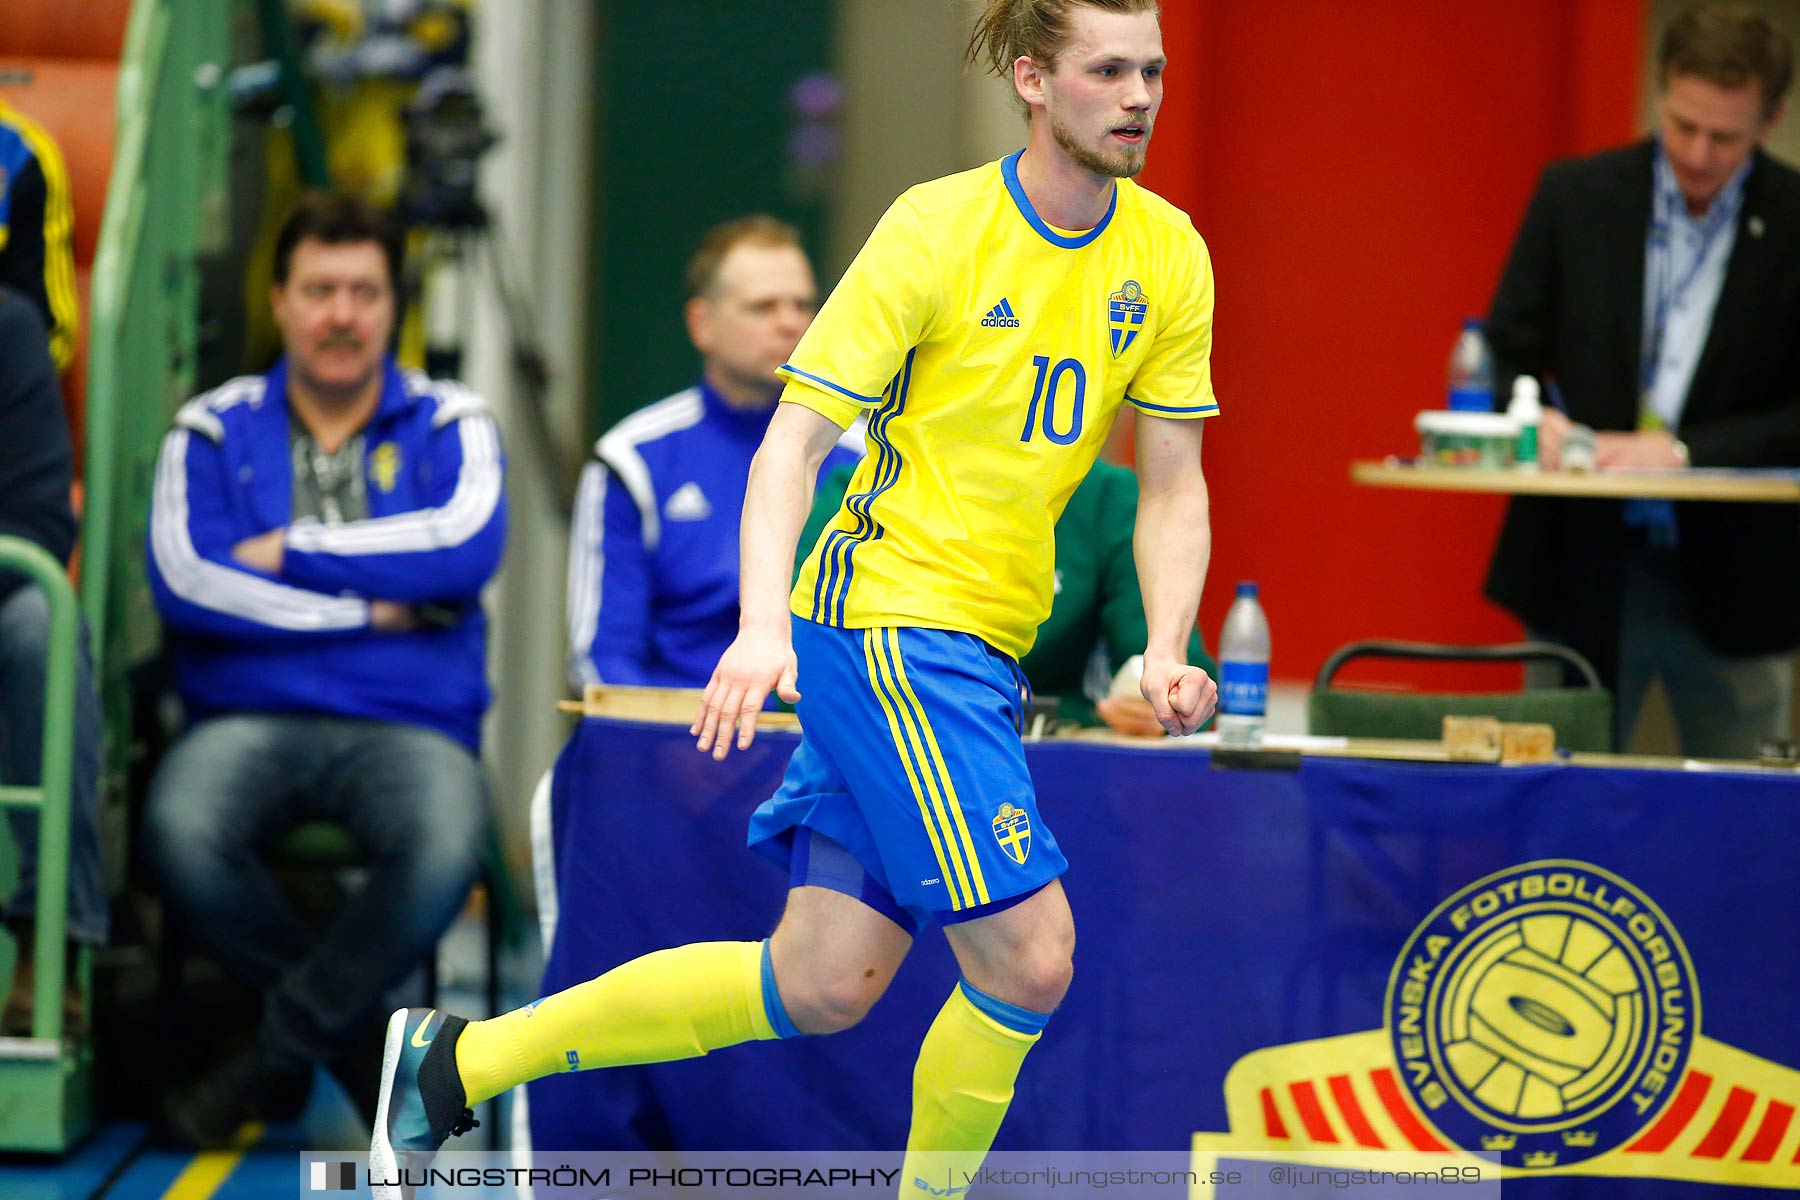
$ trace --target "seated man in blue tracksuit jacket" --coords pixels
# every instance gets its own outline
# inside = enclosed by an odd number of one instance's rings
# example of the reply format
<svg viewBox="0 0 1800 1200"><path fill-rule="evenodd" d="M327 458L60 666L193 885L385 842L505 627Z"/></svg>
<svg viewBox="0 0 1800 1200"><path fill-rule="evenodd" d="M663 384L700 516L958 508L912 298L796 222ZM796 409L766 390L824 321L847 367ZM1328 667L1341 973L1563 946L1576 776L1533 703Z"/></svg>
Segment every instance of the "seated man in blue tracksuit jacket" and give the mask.
<svg viewBox="0 0 1800 1200"><path fill-rule="evenodd" d="M154 870L182 928L264 1001L257 1048L214 1065L164 1106L169 1133L193 1145L227 1145L242 1122L298 1105L316 1063L333 1066L392 987L424 962L464 902L483 848L485 789L477 758L480 720L489 700L480 591L499 565L504 537L504 463L496 424L477 397L461 385L399 370L387 352L397 312L398 243L377 211L344 195L304 197L277 236L272 300L286 355L267 375L238 378L185 404L162 445L152 503L148 566L156 600L175 647L178 681L191 725L155 773L144 833ZM261 857L292 826L321 818L348 828L368 853L367 880L317 942L307 938Z"/></svg>
<svg viewBox="0 0 1800 1200"><path fill-rule="evenodd" d="M685 317L690 338L703 359L699 383L634 412L601 438L582 476L573 516L568 571L571 682L577 687L590 683L702 688L738 629L739 527L750 464L773 415L783 382L775 375L809 325L817 297L811 271L794 228L766 216L751 216L716 226L704 236L688 267ZM863 431L859 422L829 455L820 475L863 456Z"/></svg>

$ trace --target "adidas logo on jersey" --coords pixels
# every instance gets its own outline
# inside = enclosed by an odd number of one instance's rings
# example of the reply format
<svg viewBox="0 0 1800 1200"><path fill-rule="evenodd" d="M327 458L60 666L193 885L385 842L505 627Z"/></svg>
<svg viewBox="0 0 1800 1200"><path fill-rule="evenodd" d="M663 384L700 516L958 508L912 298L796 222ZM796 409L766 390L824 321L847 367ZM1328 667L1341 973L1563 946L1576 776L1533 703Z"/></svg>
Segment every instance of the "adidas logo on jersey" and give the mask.
<svg viewBox="0 0 1800 1200"><path fill-rule="evenodd" d="M981 319L980 325L984 327L1018 328L1022 325L1012 309L1009 301L1004 298Z"/></svg>
<svg viewBox="0 0 1800 1200"><path fill-rule="evenodd" d="M712 515L712 506L696 482L688 482L676 490L665 503L663 513L665 519L672 521L691 521L704 520Z"/></svg>

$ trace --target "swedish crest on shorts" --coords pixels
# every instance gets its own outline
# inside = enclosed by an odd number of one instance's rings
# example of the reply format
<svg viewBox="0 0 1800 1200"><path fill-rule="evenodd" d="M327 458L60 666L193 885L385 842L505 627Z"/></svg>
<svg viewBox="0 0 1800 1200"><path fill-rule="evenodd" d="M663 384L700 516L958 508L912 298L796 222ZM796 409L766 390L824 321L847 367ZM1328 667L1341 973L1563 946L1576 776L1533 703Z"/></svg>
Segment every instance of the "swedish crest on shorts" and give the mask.
<svg viewBox="0 0 1800 1200"><path fill-rule="evenodd" d="M1127 279L1119 289L1107 298L1107 314L1112 354L1116 358L1129 348L1144 325L1149 303L1138 281Z"/></svg>
<svg viewBox="0 0 1800 1200"><path fill-rule="evenodd" d="M1023 809L1008 802L1001 805L992 823L993 832L1003 851L1017 864L1024 864L1029 856L1031 840L1031 830L1028 813Z"/></svg>

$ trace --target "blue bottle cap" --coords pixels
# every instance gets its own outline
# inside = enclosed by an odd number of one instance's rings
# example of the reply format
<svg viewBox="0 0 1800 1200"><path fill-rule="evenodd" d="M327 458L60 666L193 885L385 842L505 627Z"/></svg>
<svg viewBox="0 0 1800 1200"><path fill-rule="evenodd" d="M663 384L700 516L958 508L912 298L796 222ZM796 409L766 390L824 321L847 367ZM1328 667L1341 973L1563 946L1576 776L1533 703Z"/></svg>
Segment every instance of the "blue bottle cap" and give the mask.
<svg viewBox="0 0 1800 1200"><path fill-rule="evenodd" d="M1236 586L1236 595L1240 598L1256 599L1258 595L1258 584L1254 581L1239 581Z"/></svg>

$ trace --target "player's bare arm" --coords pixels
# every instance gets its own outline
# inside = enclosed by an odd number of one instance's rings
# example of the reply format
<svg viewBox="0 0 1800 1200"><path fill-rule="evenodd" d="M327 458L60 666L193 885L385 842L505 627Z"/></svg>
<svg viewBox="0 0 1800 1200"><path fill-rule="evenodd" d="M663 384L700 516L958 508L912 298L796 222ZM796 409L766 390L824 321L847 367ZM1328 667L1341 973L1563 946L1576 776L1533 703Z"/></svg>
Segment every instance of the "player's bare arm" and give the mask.
<svg viewBox="0 0 1800 1200"><path fill-rule="evenodd" d="M799 404L780 403L749 472L740 538L740 632L720 660L704 692L699 713L689 732L697 736L697 749L722 761L735 738L738 749L748 748L754 738L758 714L772 689L790 704L799 700L796 660L791 641L789 602L796 545L805 521L819 469L843 430L825 417Z"/></svg>
<svg viewBox="0 0 1800 1200"><path fill-rule="evenodd" d="M1136 455L1140 494L1134 537L1134 554L1144 600L1148 631L1142 689L1166 732L1180 737L1194 732L1213 714L1217 700L1217 685L1202 669L1186 664L1186 646L1199 604L1210 553L1209 496L1200 461L1204 421L1163 419L1140 413L1137 418Z"/></svg>

